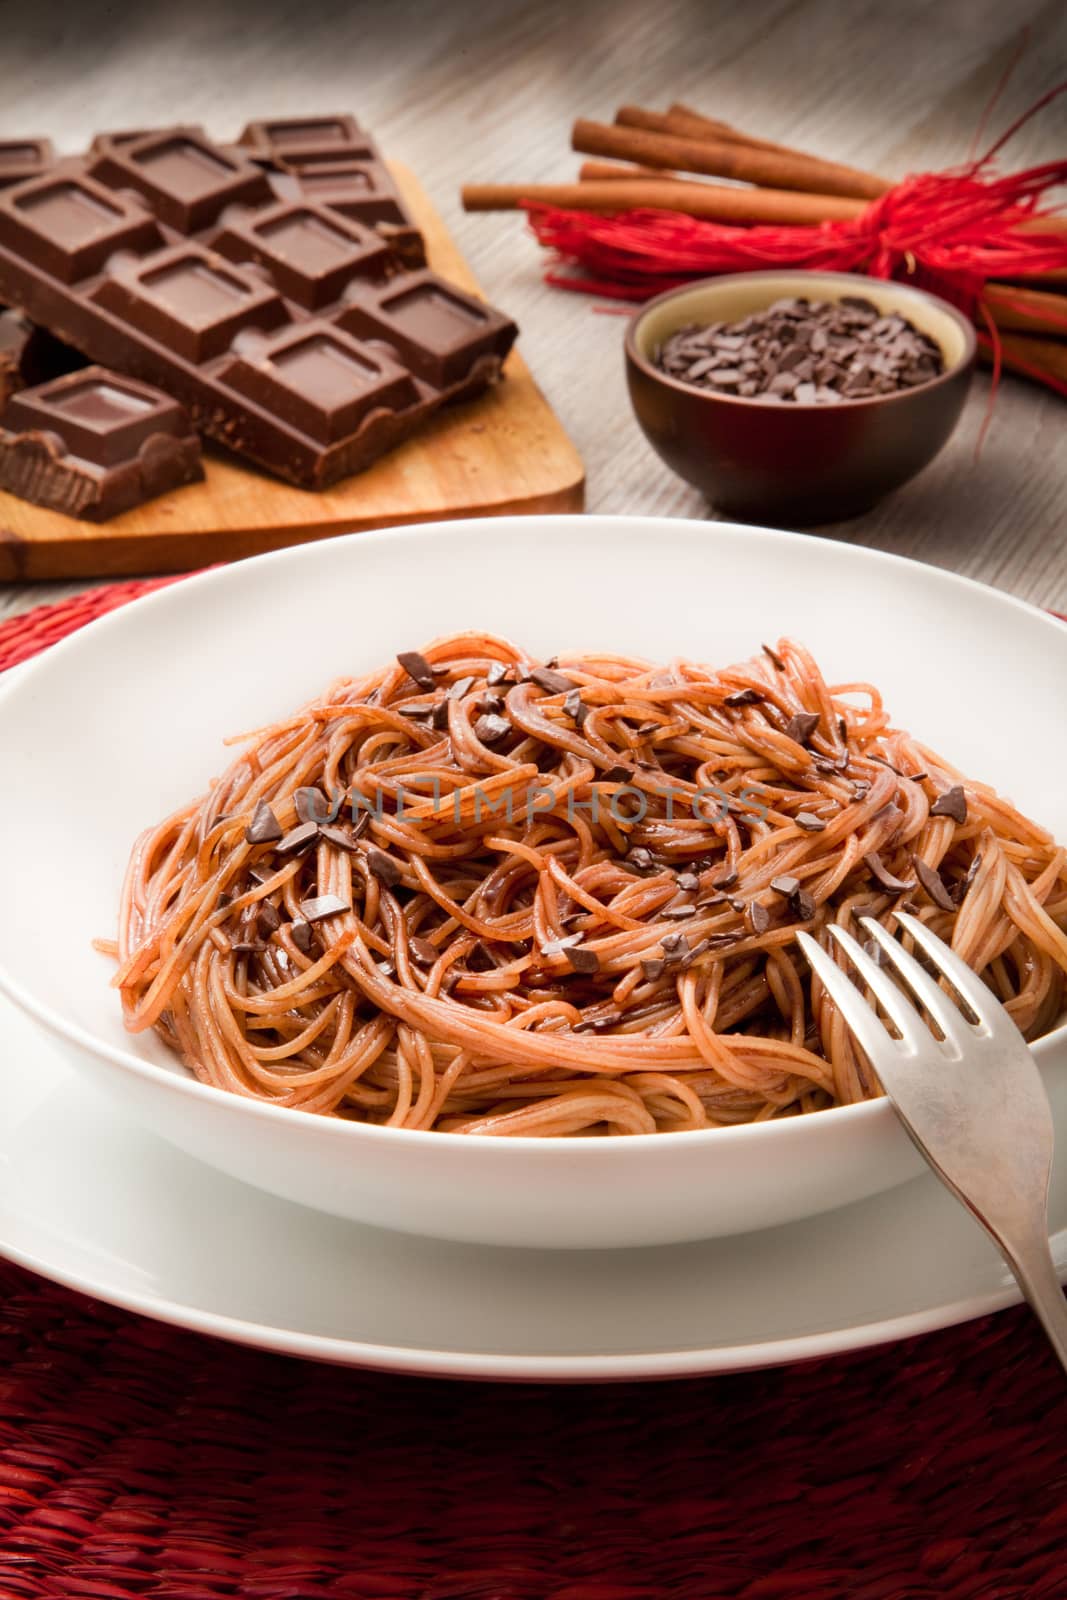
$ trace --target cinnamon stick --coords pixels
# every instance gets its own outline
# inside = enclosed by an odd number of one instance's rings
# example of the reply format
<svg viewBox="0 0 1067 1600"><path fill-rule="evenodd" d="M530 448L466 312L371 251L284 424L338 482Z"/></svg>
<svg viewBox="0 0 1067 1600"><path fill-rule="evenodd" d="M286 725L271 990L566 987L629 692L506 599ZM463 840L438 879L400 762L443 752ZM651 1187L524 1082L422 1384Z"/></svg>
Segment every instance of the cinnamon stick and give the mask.
<svg viewBox="0 0 1067 1600"><path fill-rule="evenodd" d="M810 160L822 159L791 145L765 140L726 122L711 118L680 102L673 102L666 115L670 127L664 130L692 137L709 137L784 154L801 155ZM848 168L866 178L874 176L865 169ZM887 190L891 186L890 180L880 179Z"/></svg>
<svg viewBox="0 0 1067 1600"><path fill-rule="evenodd" d="M873 199L885 192L885 180L815 158L762 150L751 146L595 123L581 118L573 126L572 147L583 154L616 158L658 168L671 168L711 176L732 178L766 187L850 198Z"/></svg>
<svg viewBox="0 0 1067 1600"><path fill-rule="evenodd" d="M998 329L1014 332L1034 333L1067 341L1067 296L1017 286L990 283L986 285L981 297L982 302L990 312Z"/></svg>
<svg viewBox="0 0 1067 1600"><path fill-rule="evenodd" d="M1067 241L1067 217L1057 217L1041 216L1027 220L1020 224L1020 231L1060 235ZM1042 273L1026 273L1027 282L1050 287L1053 291L1061 294L1067 291L1067 268L1050 270Z"/></svg>
<svg viewBox="0 0 1067 1600"><path fill-rule="evenodd" d="M802 156L810 161L822 159L789 146L755 137L726 122L704 116L676 102L666 113L629 105L619 107L614 121L620 125L684 137L706 138L790 156ZM872 176L850 168L864 178Z"/></svg>
<svg viewBox="0 0 1067 1600"><path fill-rule="evenodd" d="M659 182L668 181L684 182L691 180L682 179L667 170L603 161L589 160L582 163L579 169L579 178L583 183L592 180L645 179Z"/></svg>
<svg viewBox="0 0 1067 1600"><path fill-rule="evenodd" d="M731 188L660 177L656 179L615 179L567 184L470 184L461 189L461 201L466 211L496 211L520 209L524 201L566 209L616 213L628 210L650 208L675 211L710 220L735 224L816 225L824 221L852 219L864 209L862 200L768 188Z"/></svg>
<svg viewBox="0 0 1067 1600"><path fill-rule="evenodd" d="M1056 341L1019 334L1006 334L1000 340L1002 365L1006 368L1024 376L1040 379L1050 377L1062 386L1067 385L1067 344ZM983 355L992 361L992 349L988 338L980 338L979 342Z"/></svg>

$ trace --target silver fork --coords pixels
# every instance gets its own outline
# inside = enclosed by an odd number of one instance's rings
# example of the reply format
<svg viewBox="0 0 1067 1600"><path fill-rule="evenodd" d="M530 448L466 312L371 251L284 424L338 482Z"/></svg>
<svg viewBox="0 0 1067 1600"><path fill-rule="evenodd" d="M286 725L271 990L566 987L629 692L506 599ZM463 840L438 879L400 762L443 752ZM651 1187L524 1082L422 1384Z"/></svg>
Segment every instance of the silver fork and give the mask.
<svg viewBox="0 0 1067 1600"><path fill-rule="evenodd" d="M1067 1307L1049 1248L1047 1202L1054 1138L1051 1110L1036 1062L1010 1016L971 969L919 920L899 910L893 914L955 991L976 1020L971 1021L929 973L875 920L863 917L860 924L944 1035L939 1040L887 973L847 931L832 923L829 929L900 1034L896 1040L843 971L808 933L797 933L804 954L870 1060L908 1134L942 1182L977 1219L998 1248L1043 1327L1060 1362L1067 1371Z"/></svg>

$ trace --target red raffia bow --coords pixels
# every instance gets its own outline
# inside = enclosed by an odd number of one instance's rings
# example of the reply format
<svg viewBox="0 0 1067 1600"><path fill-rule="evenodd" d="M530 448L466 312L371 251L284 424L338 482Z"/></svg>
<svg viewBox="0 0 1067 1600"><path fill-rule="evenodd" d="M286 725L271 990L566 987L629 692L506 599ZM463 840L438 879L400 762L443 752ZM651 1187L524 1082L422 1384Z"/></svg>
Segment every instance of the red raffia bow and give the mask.
<svg viewBox="0 0 1067 1600"><path fill-rule="evenodd" d="M1042 219L1057 218L1058 208L1040 204L1047 192L1067 182L1067 159L998 176L993 157L1022 124L1067 87L1066 82L1049 91L980 158L953 170L906 177L853 219L810 226L737 226L705 221L671 210L638 210L609 215L526 204L530 225L540 244L554 251L558 264L544 275L549 284L615 299L639 301L702 276L727 272L788 267L865 273L878 279L903 278L941 294L985 326L994 357L994 382L999 368L1000 336L979 298L988 280L1030 278L1067 269L1067 229L1041 228ZM1033 376L1067 396L1067 382L1035 369ZM1063 317L1048 318L1067 334L1067 298Z"/></svg>

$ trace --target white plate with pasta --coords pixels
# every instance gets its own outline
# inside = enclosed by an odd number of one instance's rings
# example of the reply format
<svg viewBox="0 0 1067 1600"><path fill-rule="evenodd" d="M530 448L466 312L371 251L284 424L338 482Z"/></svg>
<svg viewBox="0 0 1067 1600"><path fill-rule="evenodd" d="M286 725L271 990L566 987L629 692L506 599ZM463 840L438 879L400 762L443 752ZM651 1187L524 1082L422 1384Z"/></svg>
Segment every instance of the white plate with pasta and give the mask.
<svg viewBox="0 0 1067 1600"><path fill-rule="evenodd" d="M348 1219L456 1241L571 1249L652 1245L756 1231L864 1200L916 1175L918 1160L796 947L796 930L908 905L954 943L1006 1001L1051 1073L1064 1058L1067 955L1067 757L1056 730L1067 666L1067 629L1026 606L937 570L813 538L720 524L591 517L485 521L386 531L292 549L191 580L114 614L35 661L0 697L5 773L0 829L12 841L0 938L0 983L118 1103L184 1150L263 1190Z"/></svg>

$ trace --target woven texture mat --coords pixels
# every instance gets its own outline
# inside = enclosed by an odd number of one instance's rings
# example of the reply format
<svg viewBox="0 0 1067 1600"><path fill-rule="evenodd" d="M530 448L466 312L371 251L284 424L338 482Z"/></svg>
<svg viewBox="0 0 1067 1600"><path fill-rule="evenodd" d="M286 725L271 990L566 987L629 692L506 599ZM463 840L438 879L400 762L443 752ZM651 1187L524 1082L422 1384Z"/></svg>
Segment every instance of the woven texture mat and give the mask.
<svg viewBox="0 0 1067 1600"><path fill-rule="evenodd" d="M0 1263L0 1600L74 1597L78 1600L223 1600L831 1600L1067 1600L1067 1385L1024 1309L863 1355L723 1379L598 1387L485 1386L354 1373L232 1347L113 1310ZM119 584L0 624L0 668L11 665L151 585Z"/></svg>

